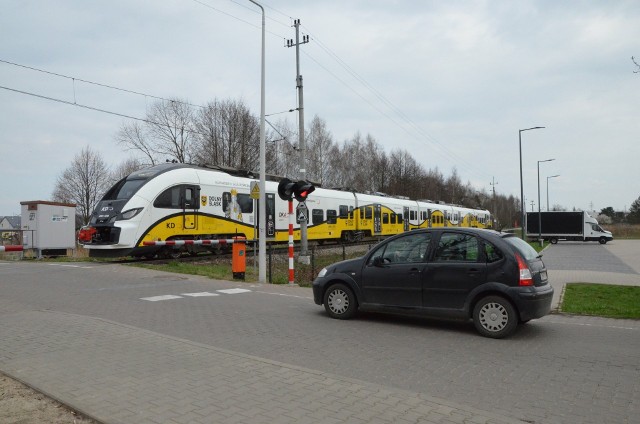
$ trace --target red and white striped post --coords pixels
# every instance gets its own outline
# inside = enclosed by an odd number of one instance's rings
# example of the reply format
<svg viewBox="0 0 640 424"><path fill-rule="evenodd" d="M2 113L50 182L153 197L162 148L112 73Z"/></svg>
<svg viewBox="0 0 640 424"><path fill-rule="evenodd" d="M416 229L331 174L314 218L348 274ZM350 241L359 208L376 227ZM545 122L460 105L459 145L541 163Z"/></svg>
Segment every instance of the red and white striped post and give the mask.
<svg viewBox="0 0 640 424"><path fill-rule="evenodd" d="M289 284L292 285L294 284L294 243L293 230L294 222L293 201L289 199L288 203L289 225L289 236L288 240L289 260Z"/></svg>

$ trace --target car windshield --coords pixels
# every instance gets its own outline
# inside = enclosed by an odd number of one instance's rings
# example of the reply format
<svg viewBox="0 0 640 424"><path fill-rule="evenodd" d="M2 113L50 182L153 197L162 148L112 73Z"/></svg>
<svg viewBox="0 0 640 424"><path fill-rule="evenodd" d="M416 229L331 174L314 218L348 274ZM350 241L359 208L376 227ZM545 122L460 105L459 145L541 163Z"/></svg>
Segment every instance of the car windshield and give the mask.
<svg viewBox="0 0 640 424"><path fill-rule="evenodd" d="M540 255L528 244L528 243L521 239L517 237L513 236L503 238L506 241L517 249L519 253L523 256L525 260L530 260L534 259Z"/></svg>

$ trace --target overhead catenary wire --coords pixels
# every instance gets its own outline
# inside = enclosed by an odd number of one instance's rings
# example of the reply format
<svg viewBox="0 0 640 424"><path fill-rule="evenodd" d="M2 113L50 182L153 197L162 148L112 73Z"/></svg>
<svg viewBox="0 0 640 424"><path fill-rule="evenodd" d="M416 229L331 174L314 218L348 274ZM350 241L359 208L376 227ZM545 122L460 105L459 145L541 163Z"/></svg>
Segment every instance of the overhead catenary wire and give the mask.
<svg viewBox="0 0 640 424"><path fill-rule="evenodd" d="M414 122L400 109L390 101L378 90L355 71L350 66L328 47L317 37L312 35L313 39L320 49L341 67L349 76L353 78L375 97L384 107L380 107L341 78L320 61L307 52L302 53L342 85L408 135L423 143L432 145L441 155L455 162L463 162L468 170L478 171L472 164L466 161ZM0 62L73 80L74 102L76 93L75 81L164 101L175 102L193 107L204 108L207 107L175 99L170 99L133 90L121 88L113 85L101 83L48 71L0 59ZM259 28L259 26L200 0L191 0L196 3L213 11L222 14L252 27ZM144 119L85 105L78 105L84 108L138 120L144 121ZM291 26L269 16L270 20L284 27ZM265 6L281 15L291 19L288 15L267 5ZM235 0L229 1L248 10L254 11ZM281 39L287 38L274 32L268 31L270 35L276 36ZM481 171L482 175L489 175ZM311 33L305 25L307 32ZM45 98L47 96L37 96Z"/></svg>

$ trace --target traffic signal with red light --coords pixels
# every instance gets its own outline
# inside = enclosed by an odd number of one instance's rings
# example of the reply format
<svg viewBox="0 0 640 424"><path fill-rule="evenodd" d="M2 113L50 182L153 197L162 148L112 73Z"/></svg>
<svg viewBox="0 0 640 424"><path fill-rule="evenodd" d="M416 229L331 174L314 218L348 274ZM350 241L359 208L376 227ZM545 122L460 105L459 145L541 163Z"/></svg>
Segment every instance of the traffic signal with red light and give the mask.
<svg viewBox="0 0 640 424"><path fill-rule="evenodd" d="M293 188L293 192L295 197L298 202L302 202L306 201L307 197L311 193L315 190L315 186L307 181L299 181L294 184Z"/></svg>
<svg viewBox="0 0 640 424"><path fill-rule="evenodd" d="M311 183L307 181L301 180L302 181L293 182L287 178L283 178L280 182L278 186L278 194L281 199L287 201L292 201L293 196L299 202L303 202L307 200L308 195L315 190L315 186Z"/></svg>

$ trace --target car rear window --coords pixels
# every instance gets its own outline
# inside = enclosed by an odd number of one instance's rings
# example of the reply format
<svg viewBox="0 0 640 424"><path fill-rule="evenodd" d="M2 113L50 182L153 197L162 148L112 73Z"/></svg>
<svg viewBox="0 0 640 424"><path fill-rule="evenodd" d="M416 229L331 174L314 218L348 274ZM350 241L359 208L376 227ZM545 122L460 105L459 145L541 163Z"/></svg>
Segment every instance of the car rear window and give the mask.
<svg viewBox="0 0 640 424"><path fill-rule="evenodd" d="M539 255L528 243L521 239L514 236L504 237L504 240L516 248L519 253L523 256L526 261L534 259Z"/></svg>

